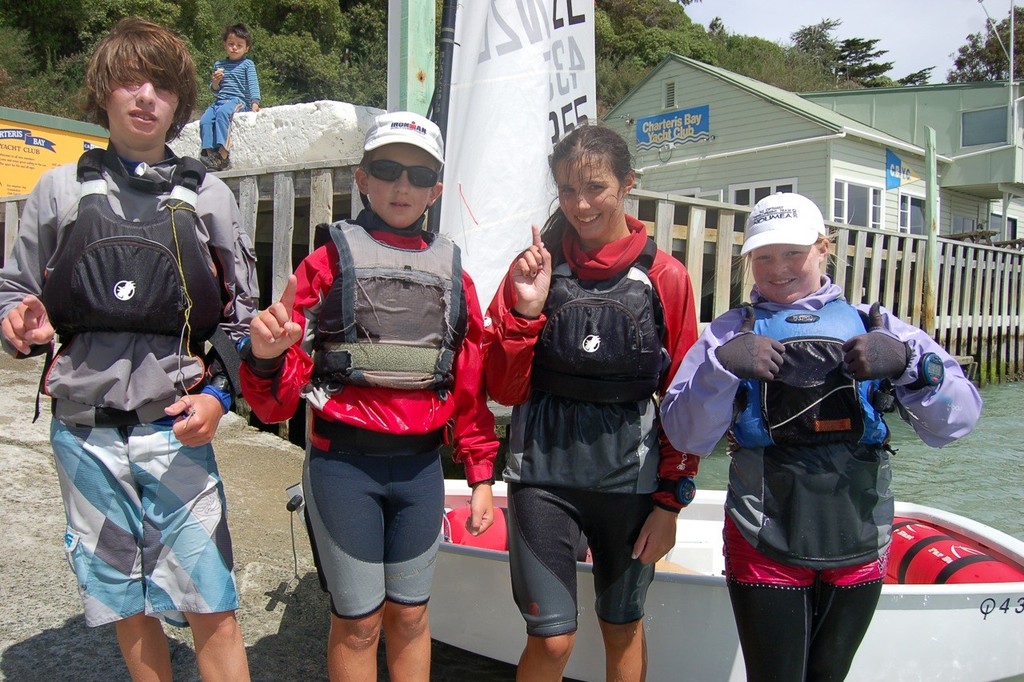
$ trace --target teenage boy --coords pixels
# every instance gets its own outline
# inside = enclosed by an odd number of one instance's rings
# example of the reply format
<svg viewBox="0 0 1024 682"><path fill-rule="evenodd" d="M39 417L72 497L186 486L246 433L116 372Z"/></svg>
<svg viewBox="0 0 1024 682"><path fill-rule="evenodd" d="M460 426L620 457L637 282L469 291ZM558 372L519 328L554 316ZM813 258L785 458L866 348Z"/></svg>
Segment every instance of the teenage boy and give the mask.
<svg viewBox="0 0 1024 682"><path fill-rule="evenodd" d="M172 680L169 648L160 621L191 626L199 670L203 680L249 680L241 631L235 616L238 600L223 488L210 442L233 396L224 363L204 351L207 338L242 339L258 300L251 244L239 225L239 212L230 190L194 159L176 158L166 145L190 118L197 90L194 64L183 41L161 26L134 17L120 21L97 47L86 70L87 110L109 131L109 148L86 151L79 161L45 173L27 200L14 250L0 274L0 314L4 349L18 357L47 353L43 392L52 399L51 441L67 519L65 549L76 574L88 626L112 623L132 680Z"/></svg>

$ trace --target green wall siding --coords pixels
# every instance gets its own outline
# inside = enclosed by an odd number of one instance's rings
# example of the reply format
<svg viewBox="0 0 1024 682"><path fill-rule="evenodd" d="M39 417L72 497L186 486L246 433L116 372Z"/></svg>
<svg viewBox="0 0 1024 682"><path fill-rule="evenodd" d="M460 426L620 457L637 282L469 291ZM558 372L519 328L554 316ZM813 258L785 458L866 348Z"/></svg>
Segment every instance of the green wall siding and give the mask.
<svg viewBox="0 0 1024 682"><path fill-rule="evenodd" d="M960 144L960 113L1008 105L1009 97L1005 84L981 84L973 83L962 86L942 87L872 89L804 94L805 99L825 107L919 146L926 145L925 125L936 130L936 145L940 154L949 155L984 149L985 145L963 148Z"/></svg>

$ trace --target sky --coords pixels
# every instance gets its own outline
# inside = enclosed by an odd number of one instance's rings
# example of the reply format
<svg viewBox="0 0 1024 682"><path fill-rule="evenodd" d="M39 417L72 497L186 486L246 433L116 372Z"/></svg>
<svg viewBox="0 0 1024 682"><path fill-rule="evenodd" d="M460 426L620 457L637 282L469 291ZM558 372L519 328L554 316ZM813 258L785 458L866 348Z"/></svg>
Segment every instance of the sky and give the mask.
<svg viewBox="0 0 1024 682"><path fill-rule="evenodd" d="M878 60L895 62L893 68L887 75L895 79L934 65L929 83L944 83L955 53L965 43L968 34L983 31L986 23L986 10L996 23L1010 15L1010 0L941 0L789 0L771 2L767 0L702 0L685 7L686 14L694 21L706 27L716 16L721 17L728 32L755 36L783 44L792 44L790 35L803 26L818 24L824 19L839 19L843 23L831 34L838 40L849 38L880 39L875 48L889 51Z"/></svg>

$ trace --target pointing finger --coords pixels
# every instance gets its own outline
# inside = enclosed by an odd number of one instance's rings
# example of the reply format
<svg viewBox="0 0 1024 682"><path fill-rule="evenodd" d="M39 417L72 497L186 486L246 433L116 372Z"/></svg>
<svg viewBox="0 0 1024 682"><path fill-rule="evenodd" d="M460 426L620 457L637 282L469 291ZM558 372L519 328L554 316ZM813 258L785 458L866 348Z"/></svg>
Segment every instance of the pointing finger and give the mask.
<svg viewBox="0 0 1024 682"><path fill-rule="evenodd" d="M533 246L543 247L543 242L541 236L540 228L535 224L531 225L532 233L532 242Z"/></svg>
<svg viewBox="0 0 1024 682"><path fill-rule="evenodd" d="M280 302L287 310L289 317L293 311L294 307L297 284L297 277L293 274L288 276L288 281L284 290L280 298Z"/></svg>

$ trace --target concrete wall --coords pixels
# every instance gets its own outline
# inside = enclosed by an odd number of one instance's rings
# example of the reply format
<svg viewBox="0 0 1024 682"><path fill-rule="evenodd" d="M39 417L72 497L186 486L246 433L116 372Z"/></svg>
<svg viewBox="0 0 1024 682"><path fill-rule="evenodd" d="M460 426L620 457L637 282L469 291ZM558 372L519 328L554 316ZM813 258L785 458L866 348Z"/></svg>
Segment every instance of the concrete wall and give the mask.
<svg viewBox="0 0 1024 682"><path fill-rule="evenodd" d="M340 102L323 100L314 102L263 108L258 113L244 112L235 115L230 134L231 166L233 170L360 158L365 131L373 120L383 110ZM200 149L199 121L187 125L180 136L170 145L177 154L198 157Z"/></svg>

